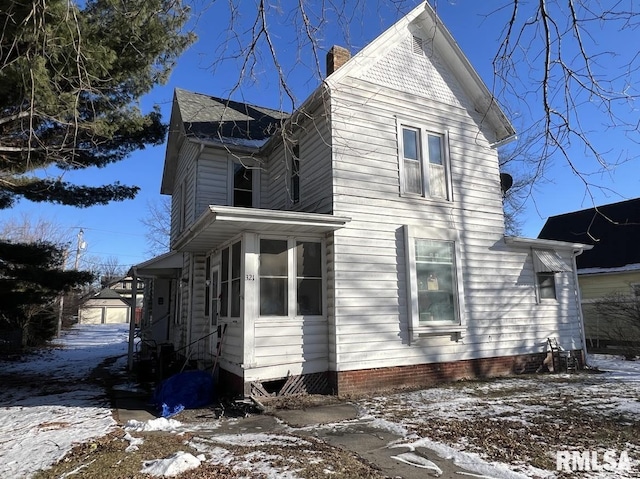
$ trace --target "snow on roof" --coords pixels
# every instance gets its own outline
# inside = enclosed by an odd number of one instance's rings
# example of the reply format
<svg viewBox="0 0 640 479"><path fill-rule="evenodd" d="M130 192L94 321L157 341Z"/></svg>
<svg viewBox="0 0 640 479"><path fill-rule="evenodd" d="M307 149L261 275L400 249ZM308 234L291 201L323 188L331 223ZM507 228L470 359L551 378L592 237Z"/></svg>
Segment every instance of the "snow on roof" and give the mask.
<svg viewBox="0 0 640 479"><path fill-rule="evenodd" d="M597 267L578 269L577 272L579 275L602 274L612 273L631 272L640 271L640 263L635 263L617 267L608 267L610 268L602 267Z"/></svg>

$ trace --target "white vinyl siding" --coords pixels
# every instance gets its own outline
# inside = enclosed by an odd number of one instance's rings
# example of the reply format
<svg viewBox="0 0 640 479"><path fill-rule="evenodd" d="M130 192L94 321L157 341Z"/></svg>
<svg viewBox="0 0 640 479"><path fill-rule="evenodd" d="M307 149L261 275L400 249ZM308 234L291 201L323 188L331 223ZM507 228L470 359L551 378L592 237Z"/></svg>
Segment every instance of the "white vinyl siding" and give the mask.
<svg viewBox="0 0 640 479"><path fill-rule="evenodd" d="M195 177L194 173L195 169L195 164L198 151L197 146L187 141L183 142L179 155L175 181L176 189L172 194L171 215L171 239L173 240L186 228L191 225L195 217L195 200L196 194Z"/></svg>
<svg viewBox="0 0 640 479"><path fill-rule="evenodd" d="M265 169L262 173L262 187L261 207L272 209L287 210L321 213L332 213L332 200L331 141L326 115L322 110L322 105L317 109L306 113L303 120L297 123L296 141L300 152L298 182L300 194L299 202L292 202L292 177L291 151L286 152L282 142L269 154Z"/></svg>
<svg viewBox="0 0 640 479"><path fill-rule="evenodd" d="M580 330L576 320L577 310L571 276L563 273L557 284L558 303L541 305L536 302L534 269L528 251L516 251L503 242L504 227L497 152L489 147L490 139L477 128L484 123L481 116L471 117L468 109L392 89L371 81L345 77L339 88L332 89L331 104L333 159L334 214L353 218L348 226L335 232L331 244L333 260L329 274L331 296L328 305L335 316L329 326L336 336L331 348L331 367L338 371L452 361L499 356L508 356L543 351L545 338L552 336L567 338L570 343L562 347L581 347ZM413 338L404 234L404 225L432 232L445 230L456 233L456 261L463 274L459 278L460 317L464 320L464 330L453 334L443 330ZM399 159L399 124L437 133L446 132L449 196L453 201L426 201L421 195L398 195L403 163Z"/></svg>
<svg viewBox="0 0 640 479"><path fill-rule="evenodd" d="M196 217L199 217L206 209L210 205L229 205L228 200L228 155L226 151L220 151L208 146L203 148L198 159L198 171L196 176L197 188Z"/></svg>

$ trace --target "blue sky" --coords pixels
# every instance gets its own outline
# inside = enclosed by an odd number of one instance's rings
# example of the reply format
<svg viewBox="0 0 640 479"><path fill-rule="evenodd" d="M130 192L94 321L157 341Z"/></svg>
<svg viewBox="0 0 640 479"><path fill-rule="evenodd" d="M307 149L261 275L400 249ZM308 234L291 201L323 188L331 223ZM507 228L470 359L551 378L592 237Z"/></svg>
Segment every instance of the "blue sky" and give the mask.
<svg viewBox="0 0 640 479"><path fill-rule="evenodd" d="M69 240L74 247L78 229L82 227L87 245L86 257L117 257L121 265L128 266L148 259L144 227L139 221L147 212L147 202L158 200L164 157L164 145L137 152L125 160L105 168L75 172L65 178L70 181L93 185L116 181L141 186L137 199L84 209L22 201L10 210L0 211L0 221L23 214L36 218L41 217L72 229ZM194 27L199 39L179 60L167 84L156 88L140 102L146 111L154 104L159 104L165 121L169 119L173 89L177 87L222 97L228 95L237 81L240 64L236 59L215 65L230 34L226 29L229 3L194 0ZM439 0L437 7L441 18L482 78L491 88L493 75L492 60L499 46L500 33L505 24L507 10L499 10L508 0L481 2L474 0ZM585 191L584 184L562 159L556 159L548 170L545 181L539 183L521 216L523 236L536 237L548 216L593 206L593 200ZM281 17L273 17L270 24L278 54L297 100L301 102L319 83L310 49L300 51L298 47L299 30L292 24L287 11L283 9ZM341 24L332 19L321 34L319 59L324 71L324 53L334 44L346 45L355 53L389 26L397 19L397 12L385 9L381 2L366 2L364 17ZM639 196L640 171L637 161L630 161L610 172L588 175L588 180L607 187L609 191L593 191L596 204L605 204ZM252 81L233 93L232 98L265 106L290 109L290 103L283 102L277 80L273 75L273 65L266 62L258 65ZM607 129L589 106L589 99L584 99L581 121L593 132L598 150L617 155L633 154L638 147L623 129ZM585 41L605 50L609 49L621 55L637 52L637 30L620 30L617 25ZM530 98L523 104L509 103L510 118L518 132L525 130L537 108ZM249 27L256 2L242 0L237 33ZM589 158L583 148L573 143L570 156L579 163ZM536 80L536 72L529 72L526 65L518 65L520 77ZM624 120L636 124L639 116L632 106ZM599 59L606 67L609 56ZM628 87L637 90L637 84Z"/></svg>

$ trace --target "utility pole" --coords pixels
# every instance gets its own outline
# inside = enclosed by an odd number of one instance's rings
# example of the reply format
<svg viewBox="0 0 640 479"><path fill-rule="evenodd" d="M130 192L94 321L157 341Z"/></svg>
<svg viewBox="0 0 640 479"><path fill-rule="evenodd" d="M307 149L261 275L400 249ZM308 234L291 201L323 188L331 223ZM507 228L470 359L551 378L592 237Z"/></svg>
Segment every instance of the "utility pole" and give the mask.
<svg viewBox="0 0 640 479"><path fill-rule="evenodd" d="M79 267L79 262L81 253L86 247L86 243L83 239L84 232L82 228L81 228L77 236L77 244L75 260L74 265L74 269L77 271Z"/></svg>
<svg viewBox="0 0 640 479"><path fill-rule="evenodd" d="M59 303L58 321L57 326L57 337L59 338L61 334L62 326L63 315L64 305L64 297L65 293L63 292L60 294ZM65 246L63 253L63 257L62 270L65 271L69 252L67 247Z"/></svg>

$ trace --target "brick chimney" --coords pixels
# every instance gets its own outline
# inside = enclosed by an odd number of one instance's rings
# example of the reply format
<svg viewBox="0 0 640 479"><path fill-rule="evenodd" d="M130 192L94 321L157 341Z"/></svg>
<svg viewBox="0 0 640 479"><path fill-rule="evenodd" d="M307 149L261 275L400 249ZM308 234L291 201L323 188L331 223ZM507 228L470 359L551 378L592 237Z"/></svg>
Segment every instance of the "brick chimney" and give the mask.
<svg viewBox="0 0 640 479"><path fill-rule="evenodd" d="M331 75L334 72L348 61L351 57L350 51L343 47L337 45L333 45L327 54L326 59L326 72L327 76Z"/></svg>

